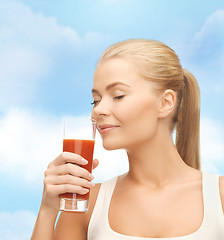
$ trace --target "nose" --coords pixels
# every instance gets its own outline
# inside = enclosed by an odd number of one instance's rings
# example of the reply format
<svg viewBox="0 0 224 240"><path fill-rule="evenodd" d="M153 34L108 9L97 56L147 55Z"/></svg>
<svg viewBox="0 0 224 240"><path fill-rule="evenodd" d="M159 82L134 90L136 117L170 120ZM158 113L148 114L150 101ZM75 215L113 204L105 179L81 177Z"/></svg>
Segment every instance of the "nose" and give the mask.
<svg viewBox="0 0 224 240"><path fill-rule="evenodd" d="M101 116L109 116L110 114L109 105L107 101L102 99L101 99L99 103L93 107L92 113L92 117L95 119Z"/></svg>

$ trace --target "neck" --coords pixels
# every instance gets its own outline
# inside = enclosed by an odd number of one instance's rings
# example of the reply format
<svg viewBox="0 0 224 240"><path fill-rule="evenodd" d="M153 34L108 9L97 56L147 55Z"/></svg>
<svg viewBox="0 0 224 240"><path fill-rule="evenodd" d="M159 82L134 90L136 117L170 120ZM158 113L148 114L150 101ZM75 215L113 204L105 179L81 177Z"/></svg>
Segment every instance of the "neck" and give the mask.
<svg viewBox="0 0 224 240"><path fill-rule="evenodd" d="M186 175L186 170L189 170L190 168L181 158L172 140L171 134L167 130L167 132L162 131L157 133L155 137L151 140L147 142L139 144L139 146L133 146L129 149L127 151L129 162L129 171L127 177L132 181L138 184L143 184L153 188L158 188L164 186L169 183L178 181L183 180Z"/></svg>

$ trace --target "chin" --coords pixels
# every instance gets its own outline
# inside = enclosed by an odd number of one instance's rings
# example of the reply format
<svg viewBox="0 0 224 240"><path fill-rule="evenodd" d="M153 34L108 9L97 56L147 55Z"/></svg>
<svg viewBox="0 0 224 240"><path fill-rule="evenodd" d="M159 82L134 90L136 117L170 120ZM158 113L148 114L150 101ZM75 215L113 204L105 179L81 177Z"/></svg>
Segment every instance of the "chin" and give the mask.
<svg viewBox="0 0 224 240"><path fill-rule="evenodd" d="M103 141L103 145L104 149L109 150L114 150L121 149L124 147L117 143Z"/></svg>

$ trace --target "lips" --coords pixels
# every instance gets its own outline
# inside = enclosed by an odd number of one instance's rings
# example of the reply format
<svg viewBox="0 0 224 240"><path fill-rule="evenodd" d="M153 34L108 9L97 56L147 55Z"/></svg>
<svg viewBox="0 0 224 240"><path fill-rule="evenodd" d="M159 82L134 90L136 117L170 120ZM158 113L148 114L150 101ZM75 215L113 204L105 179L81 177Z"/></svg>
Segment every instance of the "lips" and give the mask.
<svg viewBox="0 0 224 240"><path fill-rule="evenodd" d="M113 130L114 129L119 127L120 126L109 124L102 124L104 125L100 125L99 124L98 129L100 133L100 134L104 134L105 133Z"/></svg>

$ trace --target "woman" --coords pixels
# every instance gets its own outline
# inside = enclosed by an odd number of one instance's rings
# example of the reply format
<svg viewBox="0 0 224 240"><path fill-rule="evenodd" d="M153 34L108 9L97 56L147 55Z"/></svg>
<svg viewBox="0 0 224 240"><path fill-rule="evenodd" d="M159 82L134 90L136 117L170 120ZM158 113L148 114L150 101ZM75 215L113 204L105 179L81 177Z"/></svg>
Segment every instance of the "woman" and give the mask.
<svg viewBox="0 0 224 240"><path fill-rule="evenodd" d="M129 163L129 172L100 184L92 185L93 176L78 165L84 164L80 156L68 153L63 153L48 165L45 175L43 197L38 217L33 233L32 240L42 239L49 240L85 240L109 240L116 239L123 240L152 239L156 238L189 240L219 240L224 239L224 177L200 171L199 141L200 97L199 87L194 76L182 67L178 58L174 51L163 43L157 41L140 39L132 39L115 44L108 48L101 57L95 70L93 88L93 105L92 116L97 122L98 130L102 138L104 148L110 150L124 148L127 152ZM66 192L76 192L84 195L91 187L90 198L90 205L88 213L61 213L54 231L54 226L58 214L59 194ZM171 135L176 128L176 144L173 143ZM95 159L94 168L99 163ZM67 165L64 162L77 163Z"/></svg>

